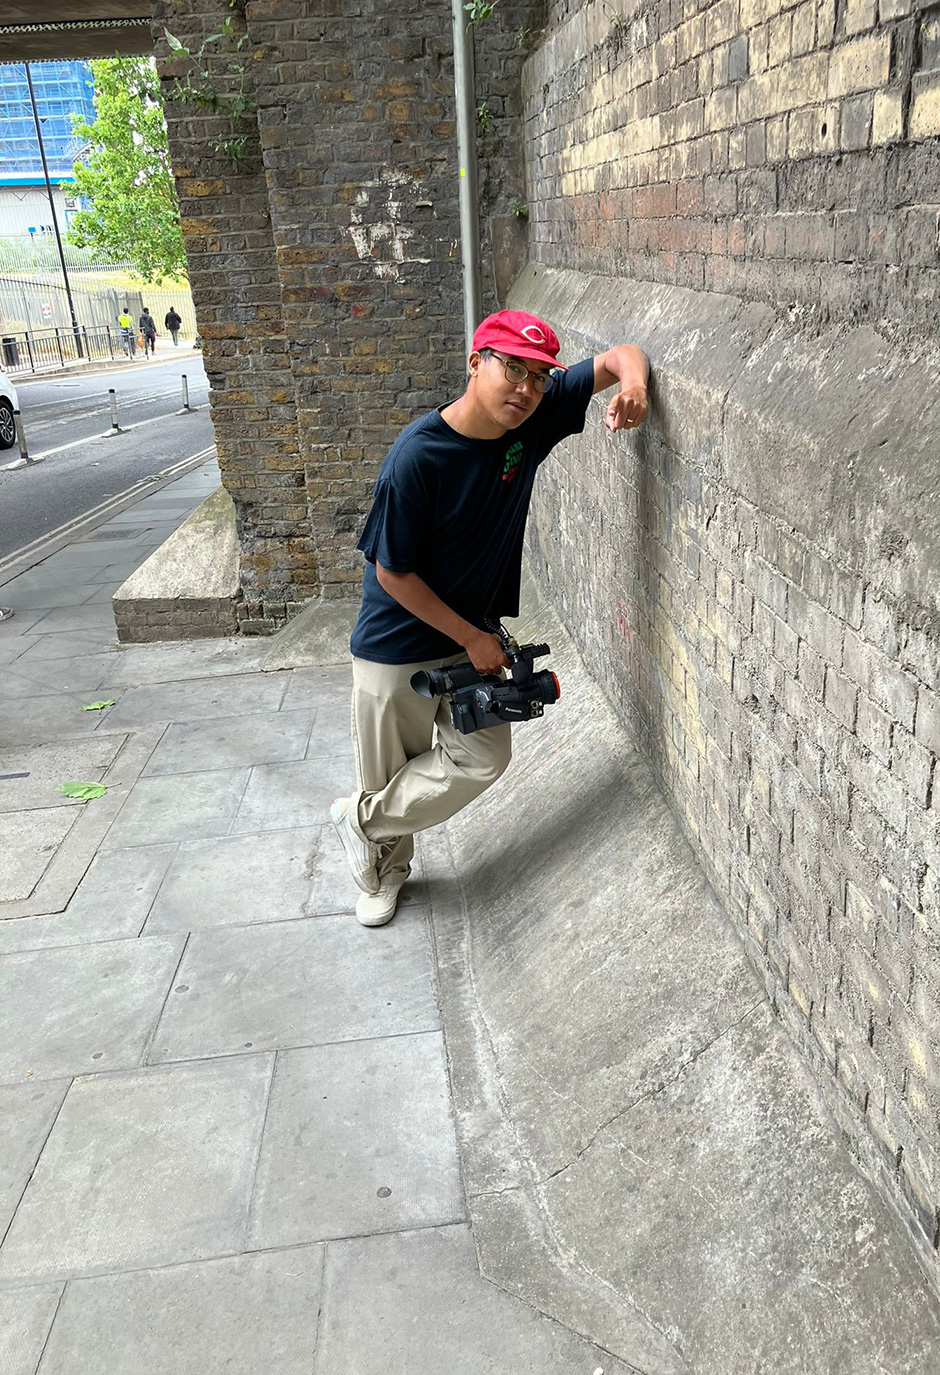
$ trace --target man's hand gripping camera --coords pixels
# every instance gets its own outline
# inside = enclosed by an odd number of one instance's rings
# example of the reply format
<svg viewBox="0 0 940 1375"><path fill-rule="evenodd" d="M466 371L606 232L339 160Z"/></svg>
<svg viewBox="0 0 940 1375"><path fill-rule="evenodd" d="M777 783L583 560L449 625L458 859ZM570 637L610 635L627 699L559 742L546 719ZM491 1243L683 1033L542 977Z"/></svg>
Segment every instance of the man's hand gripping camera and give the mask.
<svg viewBox="0 0 940 1375"><path fill-rule="evenodd" d="M417 672L410 679L412 690L429 699L449 692L453 724L460 733L467 734L504 723L526 721L543 714L544 705L556 702L561 694L557 676L549 670L534 671L534 660L550 653L548 644L519 645L501 624L492 628L499 638L510 665L511 679L507 681L498 676L480 674L472 663L459 663L447 668Z"/></svg>

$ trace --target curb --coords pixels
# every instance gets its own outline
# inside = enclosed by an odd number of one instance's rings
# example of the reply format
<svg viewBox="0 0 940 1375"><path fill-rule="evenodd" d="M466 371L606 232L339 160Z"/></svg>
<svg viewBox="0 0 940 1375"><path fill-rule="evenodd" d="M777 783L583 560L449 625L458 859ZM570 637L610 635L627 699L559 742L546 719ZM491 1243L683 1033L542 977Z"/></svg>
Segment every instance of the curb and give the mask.
<svg viewBox="0 0 940 1375"><path fill-rule="evenodd" d="M81 376L89 376L104 372L139 370L141 363L147 366L167 362L173 358L191 355L202 358L203 352L194 348L181 348L169 353L162 354L160 358L137 359L133 360L122 358L99 360L92 362L75 361L67 364L63 367L54 367L33 372L7 372L6 375L17 389L22 387L33 381L44 381L74 374Z"/></svg>
<svg viewBox="0 0 940 1375"><path fill-rule="evenodd" d="M153 493L167 486L192 469L215 457L214 444L161 471L152 478L146 478L87 512L18 550L0 561L0 587L5 586L21 574L88 532L105 523L115 515L145 499Z"/></svg>

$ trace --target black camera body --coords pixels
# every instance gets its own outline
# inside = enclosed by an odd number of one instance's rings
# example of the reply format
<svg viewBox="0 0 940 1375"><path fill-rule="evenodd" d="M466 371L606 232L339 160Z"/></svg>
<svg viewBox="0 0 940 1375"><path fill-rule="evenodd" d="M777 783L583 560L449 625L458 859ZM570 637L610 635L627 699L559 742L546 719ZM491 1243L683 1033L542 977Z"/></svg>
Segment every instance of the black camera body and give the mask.
<svg viewBox="0 0 940 1375"><path fill-rule="evenodd" d="M534 661L551 653L548 644L519 645L501 625L496 631L510 664L511 677L508 681L498 676L479 673L472 663L459 663L450 667L418 672L410 679L412 690L429 699L449 693L453 724L460 733L466 734L505 723L520 722L542 716L545 705L558 701L561 694L557 676L549 670L534 671Z"/></svg>

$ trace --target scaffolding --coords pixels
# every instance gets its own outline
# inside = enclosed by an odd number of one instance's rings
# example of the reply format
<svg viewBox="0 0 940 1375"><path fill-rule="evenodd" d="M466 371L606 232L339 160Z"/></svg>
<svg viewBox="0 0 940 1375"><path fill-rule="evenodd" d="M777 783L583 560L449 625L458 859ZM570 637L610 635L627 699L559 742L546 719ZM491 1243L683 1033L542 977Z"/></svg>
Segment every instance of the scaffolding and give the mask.
<svg viewBox="0 0 940 1375"><path fill-rule="evenodd" d="M30 62L50 177L54 181L71 178L74 160L84 144L73 132L72 116L79 116L91 123L95 118L93 81L89 64L79 61ZM0 185L29 185L44 181L38 144L30 103L24 64L0 64Z"/></svg>

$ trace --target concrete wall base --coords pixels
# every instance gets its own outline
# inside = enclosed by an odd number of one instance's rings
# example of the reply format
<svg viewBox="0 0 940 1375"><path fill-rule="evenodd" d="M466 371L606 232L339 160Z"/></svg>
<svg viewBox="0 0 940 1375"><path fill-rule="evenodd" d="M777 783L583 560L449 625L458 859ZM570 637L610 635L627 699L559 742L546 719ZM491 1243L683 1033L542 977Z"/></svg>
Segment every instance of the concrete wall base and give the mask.
<svg viewBox="0 0 940 1375"><path fill-rule="evenodd" d="M236 603L239 595L239 556L233 500L221 486L124 582L112 599L119 640L124 643L220 637L237 633Z"/></svg>
<svg viewBox="0 0 940 1375"><path fill-rule="evenodd" d="M548 640L564 696L541 720L514 727L514 762L498 786L439 830L421 835L421 854L430 881L433 929L465 1184L482 1271L491 1281L589 1338L638 1370L663 1375L724 1375L758 1368L777 1375L872 1370L925 1374L936 1369L940 1317L900 1223L846 1150L818 1086L775 1016L772 1002L671 813L646 759L587 673L557 614L539 601L530 581L522 627L525 640Z"/></svg>
<svg viewBox="0 0 940 1375"><path fill-rule="evenodd" d="M319 599L310 603L272 639L271 646L262 666L263 672L349 663L349 640L359 609L359 600L341 600Z"/></svg>

